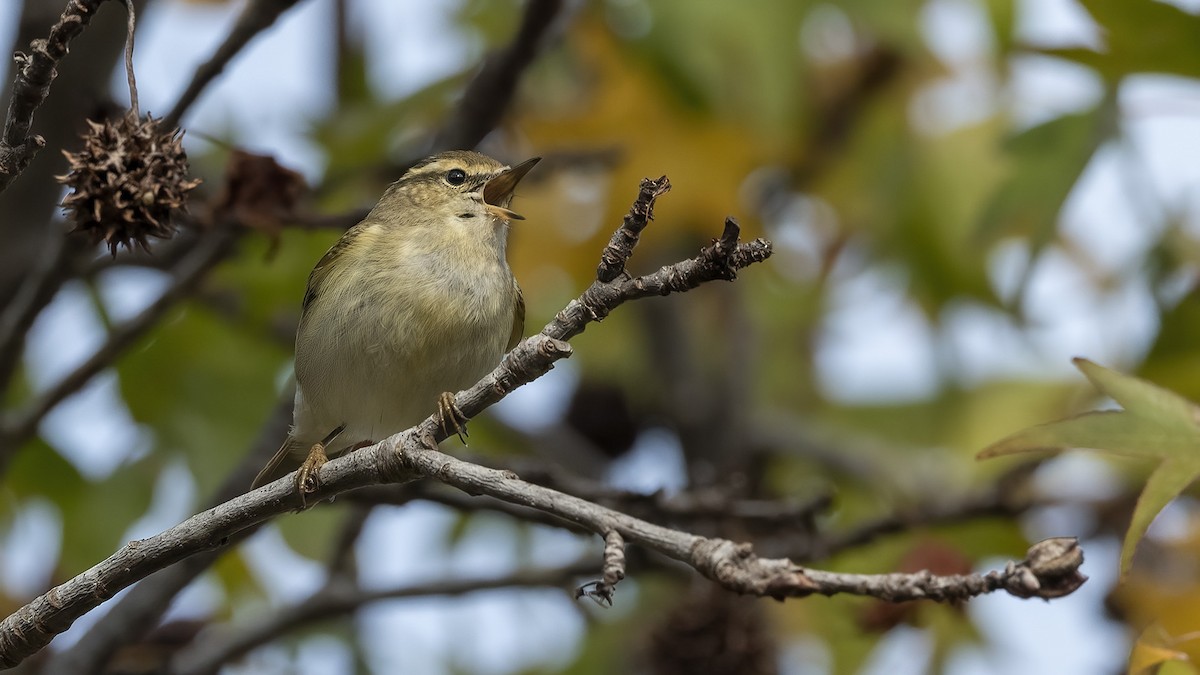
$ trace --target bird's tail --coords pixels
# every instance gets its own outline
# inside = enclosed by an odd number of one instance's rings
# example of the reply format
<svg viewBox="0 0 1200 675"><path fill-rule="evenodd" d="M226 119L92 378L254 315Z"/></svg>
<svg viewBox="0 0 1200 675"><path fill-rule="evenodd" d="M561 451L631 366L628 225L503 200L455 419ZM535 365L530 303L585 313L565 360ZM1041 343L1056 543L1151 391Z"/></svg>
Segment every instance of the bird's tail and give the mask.
<svg viewBox="0 0 1200 675"><path fill-rule="evenodd" d="M269 461L257 475L250 488L255 489L280 478L294 469L293 462L285 461L290 457L298 456L307 448L306 444L289 435Z"/></svg>

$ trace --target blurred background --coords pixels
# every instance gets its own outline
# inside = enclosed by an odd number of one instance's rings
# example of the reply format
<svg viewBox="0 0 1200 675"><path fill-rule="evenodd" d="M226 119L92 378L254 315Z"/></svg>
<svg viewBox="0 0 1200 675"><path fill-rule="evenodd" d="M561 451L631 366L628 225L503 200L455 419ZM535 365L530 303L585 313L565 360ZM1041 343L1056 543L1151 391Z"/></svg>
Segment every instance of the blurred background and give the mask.
<svg viewBox="0 0 1200 675"><path fill-rule="evenodd" d="M181 118L194 176L205 179L189 205L195 221L152 255L93 251L35 318L5 397L6 410L18 412L84 363L115 329L161 297L184 245L207 236L200 223L239 187L239 152L274 157L270 179L308 187L274 211L245 207L235 243L195 290L81 389L48 412L27 439L0 449L0 607L6 614L136 538L152 535L204 507L252 449L280 439L279 402L289 397L291 344L307 273L344 227L411 163L454 135L458 101L485 59L527 51L500 123L480 129L480 149L507 162L545 157L518 192L509 258L526 294L530 335L591 282L600 250L648 175L672 180L629 267L637 274L694 254L735 214L746 236L772 239L776 255L732 282L626 306L573 341L575 355L471 424L470 448L445 447L688 530L755 542L758 551L827 569L860 572L987 570L1023 556L1029 542L1050 536L1080 536L1090 581L1071 597L1047 603L987 595L964 606L894 605L847 597L781 602L735 598L663 561L634 551L612 609L571 598L571 587L599 574L600 542L426 486L385 498L345 499L275 521L204 568L145 630L109 647L111 658L83 657L116 602L89 614L21 672L166 672L184 662L296 611L334 581L403 597L321 609L210 666L228 673L1125 673L1133 647L1165 672L1191 672L1200 654L1200 533L1194 496L1179 497L1155 522L1129 576L1118 584L1117 551L1148 466L1078 451L1042 459L975 461L977 451L1017 430L1103 405L1069 361L1079 355L1200 399L1200 295L1196 291L1200 230L1200 2L1193 0L746 0L576 0L559 3L302 0L241 50ZM76 149L83 118L119 114L128 102L120 56L125 16L119 3L107 3L68 57L37 123L49 146L0 199L4 296L34 271L43 245L63 237L60 149ZM269 2L148 0L140 3L135 60L142 110L165 115L247 8ZM0 5L0 43L15 51L47 33L64 2L10 0ZM448 598L437 583L510 578L529 570L559 570L559 582L481 584ZM741 519L721 508L739 499L773 504L783 516ZM713 513L672 515L660 505L679 495L712 499Z"/></svg>

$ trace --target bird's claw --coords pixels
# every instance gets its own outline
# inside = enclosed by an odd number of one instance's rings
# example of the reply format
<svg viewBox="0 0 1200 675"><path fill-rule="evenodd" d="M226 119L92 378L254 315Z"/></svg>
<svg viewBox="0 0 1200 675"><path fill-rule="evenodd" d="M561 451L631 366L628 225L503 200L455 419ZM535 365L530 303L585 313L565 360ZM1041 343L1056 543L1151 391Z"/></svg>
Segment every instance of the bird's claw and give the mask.
<svg viewBox="0 0 1200 675"><path fill-rule="evenodd" d="M469 435L465 426L468 420L464 413L460 410L455 402L454 394L450 392L444 392L439 396L438 403L439 425L444 435L448 437L453 434L457 436L464 446L468 445L466 439Z"/></svg>
<svg viewBox="0 0 1200 675"><path fill-rule="evenodd" d="M296 480L296 487L301 499L301 511L307 508L306 496L318 490L321 484L319 473L320 468L328 461L324 443L316 443L311 448L308 456L298 470Z"/></svg>

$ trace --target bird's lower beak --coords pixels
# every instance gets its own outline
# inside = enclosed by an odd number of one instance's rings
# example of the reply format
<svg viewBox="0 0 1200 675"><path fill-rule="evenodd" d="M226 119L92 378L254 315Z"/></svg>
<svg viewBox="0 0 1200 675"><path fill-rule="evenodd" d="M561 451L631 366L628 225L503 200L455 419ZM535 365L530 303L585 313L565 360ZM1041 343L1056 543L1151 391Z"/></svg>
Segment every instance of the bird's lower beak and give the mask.
<svg viewBox="0 0 1200 675"><path fill-rule="evenodd" d="M499 218L506 220L524 220L524 217L508 209L508 205L511 201L514 190L522 178L540 161L541 157L535 157L507 170L499 175L489 180L483 187L483 199L485 208Z"/></svg>

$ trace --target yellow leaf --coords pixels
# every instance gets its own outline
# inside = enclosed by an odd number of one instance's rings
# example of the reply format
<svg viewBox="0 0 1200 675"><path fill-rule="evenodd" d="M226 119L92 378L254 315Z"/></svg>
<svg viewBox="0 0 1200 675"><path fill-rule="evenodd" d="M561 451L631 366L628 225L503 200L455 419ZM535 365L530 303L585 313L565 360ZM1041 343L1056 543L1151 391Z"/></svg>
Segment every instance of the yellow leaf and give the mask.
<svg viewBox="0 0 1200 675"><path fill-rule="evenodd" d="M524 109L516 126L532 147L551 153L595 152L613 158L605 167L581 166L558 172L549 186L530 186L520 197L522 213L534 224L558 229L553 238L544 230L519 236L537 236L538 246L515 246L513 264L515 270L530 269L549 260L569 264L554 248L556 241L570 255L590 256L567 267L576 280L586 280L594 272L593 252L606 241L630 206L642 178L669 175L673 190L659 202L655 236L645 239L642 246L650 249L678 240L662 233L682 228L700 235L692 239L699 243L719 234L724 216L747 211L738 194L749 172L785 155L787 144L768 145L747 127L710 112L690 107L661 83L664 75L617 40L598 13L585 13L573 26L564 43L570 51L571 83L555 83L570 90L560 96L540 96L536 109ZM639 260L651 258L639 248ZM745 236L758 236L749 225Z"/></svg>
<svg viewBox="0 0 1200 675"><path fill-rule="evenodd" d="M1191 662L1187 653L1177 650L1174 645L1178 642L1177 638L1172 638L1160 624L1153 624L1145 629L1139 636L1132 649L1129 661L1128 670L1129 675L1139 675L1156 672L1159 666L1169 661Z"/></svg>

